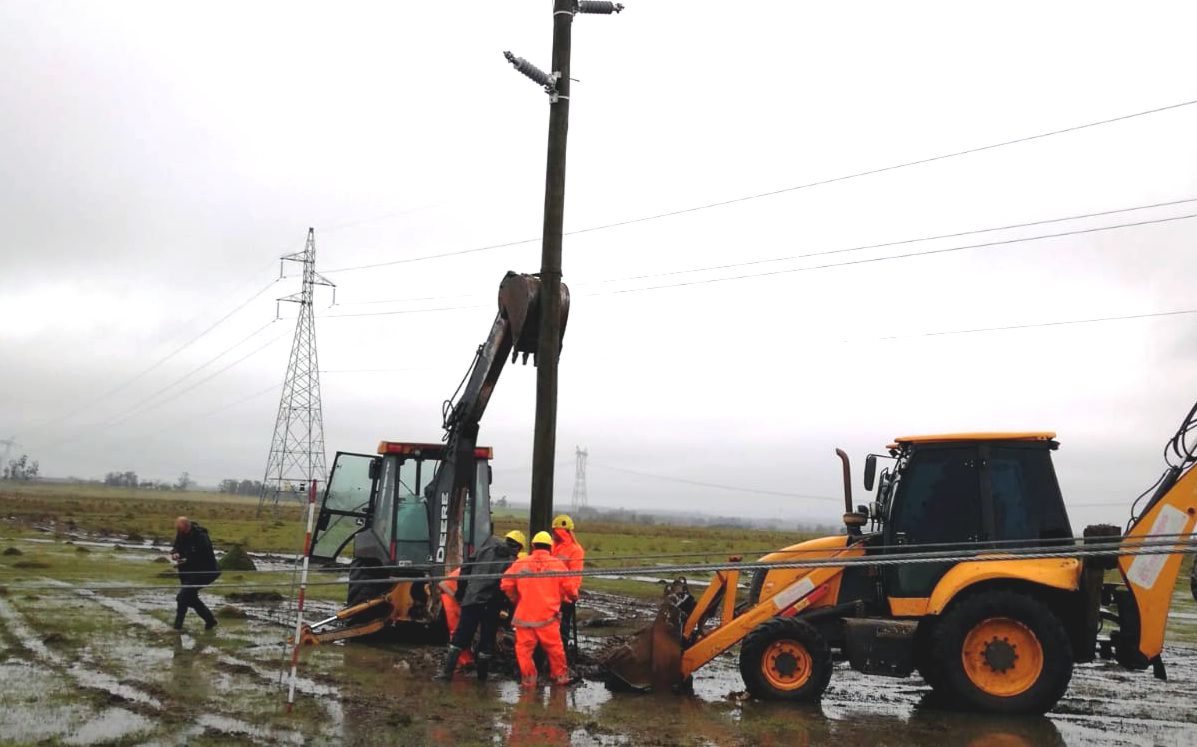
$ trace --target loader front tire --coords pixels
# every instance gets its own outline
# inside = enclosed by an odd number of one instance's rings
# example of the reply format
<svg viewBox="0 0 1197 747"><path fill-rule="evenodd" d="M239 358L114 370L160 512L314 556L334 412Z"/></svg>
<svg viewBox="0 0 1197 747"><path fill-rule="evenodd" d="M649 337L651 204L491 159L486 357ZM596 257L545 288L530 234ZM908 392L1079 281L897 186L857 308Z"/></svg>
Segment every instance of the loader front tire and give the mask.
<svg viewBox="0 0 1197 747"><path fill-rule="evenodd" d="M1051 709L1063 695L1071 679L1073 664L1071 645L1063 624L1046 604L1028 595L1011 591L986 591L967 597L950 608L937 625L933 655L943 683L961 705L976 710L1001 714L1030 713L1041 714Z"/></svg>
<svg viewBox="0 0 1197 747"><path fill-rule="evenodd" d="M740 667L742 677L750 694L759 699L796 702L815 702L821 697L829 682L832 671L831 653L826 641L816 628L799 618L774 617L760 625L746 636L741 646Z"/></svg>

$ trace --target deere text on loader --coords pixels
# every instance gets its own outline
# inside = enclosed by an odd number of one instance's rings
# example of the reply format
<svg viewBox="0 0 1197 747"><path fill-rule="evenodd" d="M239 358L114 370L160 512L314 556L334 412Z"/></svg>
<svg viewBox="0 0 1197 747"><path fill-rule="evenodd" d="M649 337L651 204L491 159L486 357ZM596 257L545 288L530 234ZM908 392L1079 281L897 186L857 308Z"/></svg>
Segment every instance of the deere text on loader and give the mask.
<svg viewBox="0 0 1197 747"><path fill-rule="evenodd" d="M1197 445L1187 438L1197 424L1196 405L1167 446L1168 468L1158 482L1135 503L1125 536L1108 524L1087 528L1081 541L1074 538L1050 456L1058 446L1053 432L979 433L897 438L887 449L893 464L881 472L874 502L853 509L847 455L840 451L845 479L846 533L800 543L759 559L763 563L807 563L807 568L757 568L745 603L737 608L738 569L720 571L702 596L695 600L681 578L669 587L655 623L609 656L606 666L620 681L637 689L677 688L714 657L738 644L741 675L751 695L767 700L816 701L832 676L832 658L847 659L853 669L870 674L903 678L917 670L938 694L966 708L999 713L1044 712L1052 708L1068 688L1074 664L1110 657L1132 671L1151 667L1158 678L1167 679L1161 655L1170 604L1185 550L1191 552L1197 512L1197 472L1192 471ZM878 455L868 455L865 488L872 491ZM1106 583L1105 573L1117 567L1122 583Z"/></svg>
<svg viewBox="0 0 1197 747"><path fill-rule="evenodd" d="M490 470L491 448L476 445L480 422L509 355L513 362L522 354L524 362L537 351L540 314L538 276L508 272L499 286L498 311L486 341L480 345L460 387L443 407L444 443L382 441L376 455L337 452L327 485L309 552L311 559L339 572L347 569L338 559L350 553L347 606L331 617L302 628L300 642L311 644L371 634L391 626L412 623L442 631L444 625L439 594L427 579L457 569L491 533ZM563 336L569 307L568 289L562 284L561 328Z"/></svg>

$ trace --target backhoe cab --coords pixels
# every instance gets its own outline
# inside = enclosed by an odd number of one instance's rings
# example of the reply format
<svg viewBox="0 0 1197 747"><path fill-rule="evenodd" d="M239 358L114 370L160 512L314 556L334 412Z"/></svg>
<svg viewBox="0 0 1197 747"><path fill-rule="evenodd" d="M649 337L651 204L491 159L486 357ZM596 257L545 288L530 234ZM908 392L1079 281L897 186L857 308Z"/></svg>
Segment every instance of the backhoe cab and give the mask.
<svg viewBox="0 0 1197 747"><path fill-rule="evenodd" d="M754 572L746 603L737 605L738 569L720 571L700 599L693 598L681 579L670 586L656 622L608 658L608 671L637 689L676 687L717 655L740 643L740 671L750 693L762 699L805 701L819 699L831 676L833 658L847 659L856 671L903 678L917 670L936 691L968 708L996 712L1043 712L1053 707L1068 687L1074 663L1093 661L1099 653L1133 670L1152 666L1157 676L1165 677L1160 656L1171 597L1181 565L1180 549L1189 548L1197 514L1197 474L1190 469L1195 457L1182 436L1197 423L1192 410L1173 443L1175 456L1156 490L1123 537L1115 526L1089 527L1080 541L1074 538L1050 456L1058 445L1052 433L979 433L897 438L888 448L889 464L877 475L877 454L866 459L865 485L876 494L870 504L853 507L847 456L840 451L845 478L845 534L800 543L759 559L765 563L818 563L806 568L765 567ZM1157 554L1082 556L1088 548L1134 550L1149 539ZM1120 569L1124 583L1104 583L1106 569ZM1099 641L1103 625L1113 629Z"/></svg>
<svg viewBox="0 0 1197 747"><path fill-rule="evenodd" d="M379 444L377 456L340 452L336 456L313 538L311 559L328 563L350 560L347 606L352 607L389 591L384 579L398 581L426 576L446 556L449 531L449 503L438 501L430 486L444 459L446 444L384 441ZM472 465L460 466L474 475L462 512L463 521L459 529L466 557L491 533L489 492L492 450L488 447L475 447ZM390 609L392 621L433 623L428 584L405 584L404 597Z"/></svg>

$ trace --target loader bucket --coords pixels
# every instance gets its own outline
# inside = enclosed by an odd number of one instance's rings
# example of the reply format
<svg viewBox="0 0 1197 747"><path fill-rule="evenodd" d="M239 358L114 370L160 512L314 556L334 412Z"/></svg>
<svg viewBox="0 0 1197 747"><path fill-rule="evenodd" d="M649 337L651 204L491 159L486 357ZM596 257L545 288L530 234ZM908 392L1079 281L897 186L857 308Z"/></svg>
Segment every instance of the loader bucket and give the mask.
<svg viewBox="0 0 1197 747"><path fill-rule="evenodd" d="M508 272L500 285L498 297L500 312L510 325L513 341L512 351L513 357L519 353L535 355L538 347L541 304L540 299L541 280L535 275ZM563 282L561 286L560 331L563 339L568 316L570 298L568 288Z"/></svg>
<svg viewBox="0 0 1197 747"><path fill-rule="evenodd" d="M683 647L682 630L687 611L695 604L684 579L679 579L666 586L664 597L653 623L607 654L601 662L602 666L619 683L640 691L668 691L682 684L681 664Z"/></svg>

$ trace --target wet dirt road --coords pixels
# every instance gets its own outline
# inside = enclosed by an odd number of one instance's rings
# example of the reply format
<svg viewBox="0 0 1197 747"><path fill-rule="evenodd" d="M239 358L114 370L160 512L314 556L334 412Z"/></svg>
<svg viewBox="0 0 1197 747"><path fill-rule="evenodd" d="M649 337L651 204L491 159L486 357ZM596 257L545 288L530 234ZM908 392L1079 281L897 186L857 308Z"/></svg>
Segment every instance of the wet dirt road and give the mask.
<svg viewBox="0 0 1197 747"><path fill-rule="evenodd" d="M1106 662L1078 667L1068 694L1053 712L1042 718L989 718L937 709L920 679L894 680L859 675L840 665L821 705L800 707L745 701L734 655L722 656L697 675L691 696L610 693L601 682L587 680L572 688L521 692L515 682L501 677L483 686L463 676L448 686L429 682L439 649L377 642L326 646L305 652L296 710L286 715L278 677L284 625L278 606L242 604L243 617L224 618L216 632L176 634L167 627L174 605L170 593L107 593L33 575L47 590L0 592L0 741L5 743L122 744L259 744L770 745L842 744L847 745L1189 745L1197 742L1197 647L1170 645L1165 653L1170 681L1158 682L1147 672L1128 672ZM603 646L603 636L626 629L629 618L648 615L648 604L597 593L586 600L599 624L589 628L582 644L589 649ZM1195 614L1193 603L1179 598L1178 620Z"/></svg>

